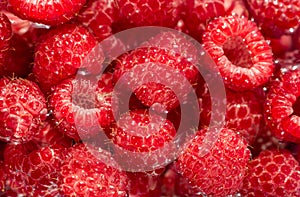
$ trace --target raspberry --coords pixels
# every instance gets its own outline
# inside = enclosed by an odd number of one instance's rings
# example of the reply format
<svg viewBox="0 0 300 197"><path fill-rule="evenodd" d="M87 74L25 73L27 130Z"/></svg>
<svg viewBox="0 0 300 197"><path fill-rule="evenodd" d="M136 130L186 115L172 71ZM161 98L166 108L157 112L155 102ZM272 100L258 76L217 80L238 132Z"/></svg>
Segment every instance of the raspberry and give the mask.
<svg viewBox="0 0 300 197"><path fill-rule="evenodd" d="M114 126L109 134L109 136L115 144L129 151L138 152L150 152L159 149L172 140L176 133L176 131L172 123L168 120L164 120L161 116L154 114L149 114L149 110L135 110L123 114Z"/></svg>
<svg viewBox="0 0 300 197"><path fill-rule="evenodd" d="M248 163L248 172L243 182L242 194L246 196L300 196L300 168L299 164L291 154L291 153L285 150L266 150L261 152L258 157Z"/></svg>
<svg viewBox="0 0 300 197"><path fill-rule="evenodd" d="M99 53L95 53L96 56L93 55L94 50L93 50L96 45L96 41L93 35L90 33L83 27L72 24L65 24L67 25L60 26L52 30L46 35L41 39L41 41L36 48L34 62L33 73L37 81L44 92L49 92L53 86L58 84L65 79L75 75L78 69L86 67L88 69L92 69L93 64L89 63L89 58L96 58L93 60L97 61L97 69L101 69L101 64L103 60L103 54L100 48Z"/></svg>
<svg viewBox="0 0 300 197"><path fill-rule="evenodd" d="M108 85L107 87L100 82L97 89L97 84L92 81L86 79L76 78L73 79L68 79L64 81L56 87L50 99L50 104L53 110L54 116L58 124L59 129L69 137L70 137L77 141L90 138L96 135L100 130L98 124L103 127L108 127L113 120L113 116L111 106L111 99L112 89Z"/></svg>
<svg viewBox="0 0 300 197"><path fill-rule="evenodd" d="M10 142L19 143L28 141L33 138L36 132L41 121L45 120L47 113L46 102L44 96L38 87L34 82L29 81L25 79L17 78L13 79L3 78L0 81L0 86L1 90L0 95L0 135L1 140Z"/></svg>
<svg viewBox="0 0 300 197"><path fill-rule="evenodd" d="M256 24L244 18L233 16L229 16L227 17L220 17L214 20L209 23L203 36L203 46L214 60L224 80L225 86L237 91L253 89L267 82L269 78L272 74L274 69L272 54L271 49L257 28Z"/></svg>
<svg viewBox="0 0 300 197"><path fill-rule="evenodd" d="M6 165L7 179L6 183L8 188L20 195L41 196L54 196L59 194L59 184L60 186L59 172L62 161L62 155L64 151L65 151L63 147L57 145L57 146L48 147L44 147L33 151L26 155L23 154L21 157L16 157L17 159L13 161L18 164L12 169L11 165Z"/></svg>
<svg viewBox="0 0 300 197"><path fill-rule="evenodd" d="M246 174L246 169L247 163L250 157L250 152L245 141L241 138L233 131L229 129L222 129L219 134L217 140L210 150L209 152L203 154L207 147L202 147L205 142L204 139L206 130L200 130L194 138L190 141L188 143L182 154L175 163L175 166L178 172L186 179L190 182L191 186L197 187L202 191L208 195L223 196L234 194L241 188L243 179Z"/></svg>
<svg viewBox="0 0 300 197"><path fill-rule="evenodd" d="M118 197L127 196L126 193L127 177L125 173L117 169L117 165L109 153L103 150L97 150L92 149L93 152L82 144L77 144L69 149L68 153L64 162L61 168L62 182L61 188L65 196L89 196Z"/></svg>
<svg viewBox="0 0 300 197"><path fill-rule="evenodd" d="M125 25L132 24L135 26L157 26L174 27L179 19L180 13L182 10L183 1L179 0L170 1L164 0L117 0L116 5L120 13L120 17L124 18L127 24Z"/></svg>
<svg viewBox="0 0 300 197"><path fill-rule="evenodd" d="M184 19L185 24L187 27L189 34L193 36L196 39L200 41L208 21L218 16L224 16L225 14L225 9L224 0L187 0L186 5L186 15Z"/></svg>
<svg viewBox="0 0 300 197"><path fill-rule="evenodd" d="M269 91L266 98L264 107L265 117L265 121L268 126L277 138L295 142L300 140L300 121L297 105L298 107L298 99L297 99L300 94L300 83L299 79L300 75L300 71L297 69L293 70L290 70L285 73L281 73L281 75L271 83Z"/></svg>
<svg viewBox="0 0 300 197"><path fill-rule="evenodd" d="M75 14L79 12L83 5L85 4L86 0L74 0L68 1L70 0L49 1L45 0L41 1L32 1L12 0L8 0L8 9L15 13L15 14L21 18L30 20L34 22L46 24L51 25L57 25L69 21Z"/></svg>
<svg viewBox="0 0 300 197"><path fill-rule="evenodd" d="M250 91L245 92L236 92L228 90L226 92L227 103L226 110L226 127L236 131L244 137L245 137L248 143L252 144L256 138L260 130L262 119L263 121L263 103L260 101L255 93Z"/></svg>
<svg viewBox="0 0 300 197"><path fill-rule="evenodd" d="M2 70L6 62L7 57L9 52L10 42L10 41L12 34L12 29L11 24L8 18L5 14L1 13L0 14L0 41L1 39L0 46L0 70Z"/></svg>
<svg viewBox="0 0 300 197"><path fill-rule="evenodd" d="M251 0L247 0L249 10L251 14L262 29L265 34L272 37L277 37L285 33L291 33L299 26L300 22L300 2L297 0L271 0L267 1Z"/></svg>
<svg viewBox="0 0 300 197"><path fill-rule="evenodd" d="M86 27L92 30L93 33L96 37L98 41L101 41L106 38L112 35L112 24L118 20L119 16L113 0L89 0L88 2L79 13L77 19L80 22Z"/></svg>
<svg viewBox="0 0 300 197"><path fill-rule="evenodd" d="M198 77L198 69L190 62L179 54L175 54L171 51L154 47L146 47L144 48L139 48L123 55L118 59L115 72L114 73L114 83L116 84L121 77L123 77L121 81L121 86L129 87L134 93L136 96L144 105L149 107L155 104L160 104L167 112L175 108L179 105L179 101L183 101L191 89L187 83L194 84ZM183 74L179 76L177 73Z"/></svg>

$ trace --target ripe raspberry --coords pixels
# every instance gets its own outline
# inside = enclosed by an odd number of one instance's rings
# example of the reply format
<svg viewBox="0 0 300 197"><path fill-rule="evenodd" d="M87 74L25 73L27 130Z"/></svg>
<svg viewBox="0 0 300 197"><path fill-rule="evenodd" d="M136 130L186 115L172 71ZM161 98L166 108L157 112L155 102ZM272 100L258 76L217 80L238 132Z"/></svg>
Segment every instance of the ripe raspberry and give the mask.
<svg viewBox="0 0 300 197"><path fill-rule="evenodd" d="M182 154L175 163L175 166L180 174L191 183L191 185L197 187L208 195L223 196L233 194L240 189L244 177L246 173L246 168L248 160L250 157L250 152L245 141L241 138L233 131L229 129L222 129L220 132L217 140L209 152L203 155L203 151L205 151L207 147L202 147L205 142L204 139L206 135L206 130L200 130L194 139L189 142Z"/></svg>
<svg viewBox="0 0 300 197"><path fill-rule="evenodd" d="M127 177L125 173L117 169L117 165L109 153L103 150L95 150L92 152L86 147L82 144L77 144L69 149L65 160L61 168L62 182L61 188L65 196L88 196L119 197L126 196L127 184Z"/></svg>
<svg viewBox="0 0 300 197"><path fill-rule="evenodd" d="M187 26L188 32L191 35L196 39L200 41L206 26L209 21L218 16L224 16L225 14L225 5L224 0L187 0L186 5L186 15L184 19L185 25Z"/></svg>
<svg viewBox="0 0 300 197"><path fill-rule="evenodd" d="M259 99L253 91L235 92L227 89L226 94L227 103L226 110L226 127L230 128L230 129L234 130L242 136L245 137L248 143L252 144L256 138L260 130L261 125L263 118L263 102L259 100Z"/></svg>
<svg viewBox="0 0 300 197"><path fill-rule="evenodd" d="M44 147L37 150L32 151L27 155L23 155L15 161L19 164L14 168L12 168L11 165L6 165L7 179L6 183L8 188L15 192L19 195L32 196L55 196L59 194L60 186L60 177L59 179L60 171L60 167L62 163L63 153L66 150L61 146L57 145L50 147Z"/></svg>
<svg viewBox="0 0 300 197"><path fill-rule="evenodd" d="M217 65L224 80L225 86L237 91L252 89L266 83L273 72L274 68L272 54L272 52L269 46L259 31L255 23L245 18L241 18L234 16L229 16L227 17L220 17L210 22L203 36L203 45L204 47L214 60Z"/></svg>
<svg viewBox="0 0 300 197"><path fill-rule="evenodd" d="M300 22L300 2L297 0L271 0L267 1L251 0L247 0L249 10L251 14L254 18L260 27L261 26L263 32L267 35L273 37L277 37L285 33L291 33L299 26Z"/></svg>
<svg viewBox="0 0 300 197"><path fill-rule="evenodd" d="M88 0L88 2L79 13L77 17L77 20L92 31L98 41L101 41L106 38L112 35L112 24L117 21L119 17L119 13L118 13L113 0Z"/></svg>
<svg viewBox="0 0 300 197"><path fill-rule="evenodd" d="M115 72L114 73L114 83L116 84L122 76L122 79L120 83L122 87L131 89L138 99L145 105L149 107L155 104L160 104L165 110L169 111L175 108L179 105L179 101L183 101L184 99L191 90L189 87L190 84L194 84L199 75L197 67L195 66L185 58L179 54L175 54L168 50L162 49L155 47L147 47L143 48L139 48L123 55L118 59Z"/></svg>
<svg viewBox="0 0 300 197"><path fill-rule="evenodd" d="M29 81L25 79L17 78L13 79L3 78L0 81L0 89L1 87L0 98L0 139L9 142L19 143L29 141L35 134L41 121L45 120L47 113L46 102L44 96L38 87L34 82Z"/></svg>
<svg viewBox="0 0 300 197"><path fill-rule="evenodd" d="M6 62L5 62L7 58L9 52L10 44L10 40L12 36L12 29L11 24L8 18L5 14L1 13L0 14L0 41L1 39L0 46L0 71L2 70Z"/></svg>
<svg viewBox="0 0 300 197"><path fill-rule="evenodd" d="M157 26L174 27L179 19L180 14L182 10L183 1L179 0L172 1L162 0L117 0L116 2L116 6L120 13L120 17L125 19L127 24L131 24L135 26Z"/></svg>
<svg viewBox="0 0 300 197"><path fill-rule="evenodd" d="M79 11L86 2L86 0L74 0L68 1L70 0L49 1L45 0L39 1L34 1L12 0L8 0L8 9L15 13L18 16L23 19L27 19L37 23L41 23L49 25L57 25L68 21L73 18L75 14L79 12Z"/></svg>
<svg viewBox="0 0 300 197"><path fill-rule="evenodd" d="M277 79L273 80L270 86L269 92L268 92L264 107L266 125L270 128L274 135L280 139L291 141L295 142L300 140L300 125L299 108L297 108L299 102L298 98L300 94L300 72L300 69L290 70L285 73L281 73Z"/></svg>
<svg viewBox="0 0 300 197"><path fill-rule="evenodd" d="M154 114L149 114L149 110L135 110L123 114L114 126L108 136L112 139L113 143L129 151L138 152L150 152L159 149L172 140L176 133L176 131L172 123L168 120L164 120L161 116Z"/></svg>
<svg viewBox="0 0 300 197"><path fill-rule="evenodd" d="M102 127L108 127L113 120L113 116L111 106L111 100L112 88L104 85L104 83L99 82L99 87L95 82L85 79L75 78L73 79L68 79L64 81L56 87L50 99L50 104L53 110L54 116L59 128L63 133L77 141L91 138L101 131L99 125Z"/></svg>
<svg viewBox="0 0 300 197"><path fill-rule="evenodd" d="M65 24L67 25L60 26L52 30L46 35L43 38L36 48L33 71L33 73L40 86L46 93L50 91L51 87L58 84L62 81L76 74L78 68L94 69L92 62L89 62L89 58L96 58L93 60L97 62L96 69L100 70L103 59L103 55L102 50L96 51L93 50L96 45L96 41L93 35L90 33L83 27L72 24ZM96 52L95 55L91 53Z"/></svg>
<svg viewBox="0 0 300 197"><path fill-rule="evenodd" d="M291 153L285 150L267 150L262 152L261 152L259 156L253 160L249 162L248 167L248 172L243 182L243 187L241 191L243 195L248 196L267 196L300 196L300 168L299 164L291 154Z"/></svg>

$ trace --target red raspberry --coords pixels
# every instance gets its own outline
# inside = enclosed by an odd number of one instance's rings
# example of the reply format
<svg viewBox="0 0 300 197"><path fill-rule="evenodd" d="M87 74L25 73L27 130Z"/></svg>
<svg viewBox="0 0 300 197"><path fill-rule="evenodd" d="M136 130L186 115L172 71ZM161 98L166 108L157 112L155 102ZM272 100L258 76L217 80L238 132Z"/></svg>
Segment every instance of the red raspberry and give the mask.
<svg viewBox="0 0 300 197"><path fill-rule="evenodd" d="M33 1L13 0L8 0L8 9L14 12L18 16L23 19L27 19L36 22L51 25L57 25L69 21L75 14L79 12L79 11L86 2L86 0L69 0L49 1L45 0L39 1Z"/></svg>
<svg viewBox="0 0 300 197"><path fill-rule="evenodd" d="M75 78L73 79L68 79L64 81L56 87L50 99L50 104L53 110L54 117L57 122L58 126L63 133L77 141L91 138L101 131L99 125L103 127L108 127L113 120L112 108L111 107L112 88L104 85L106 84L100 80L98 88L96 83L86 79Z"/></svg>
<svg viewBox="0 0 300 197"><path fill-rule="evenodd" d="M247 19L233 16L227 17L220 17L210 22L203 36L203 45L204 47L214 60L218 67L223 78L226 87L239 91L252 89L266 83L273 72L274 68L271 48L269 46L262 36L254 22Z"/></svg>
<svg viewBox="0 0 300 197"><path fill-rule="evenodd" d="M11 24L8 18L5 14L1 13L0 14L0 41L1 39L0 46L0 71L2 70L6 62L7 57L9 52L10 44L10 40L12 36L12 29Z"/></svg>
<svg viewBox="0 0 300 197"><path fill-rule="evenodd" d="M8 188L15 192L19 195L32 196L54 196L59 194L60 186L59 188L60 182L60 167L62 163L63 153L66 150L62 147L57 145L57 146L48 147L44 147L37 150L32 151L27 155L23 155L14 161L18 163L17 167L12 168L11 165L6 165L7 179L6 183Z"/></svg>
<svg viewBox="0 0 300 197"><path fill-rule="evenodd" d="M265 117L265 121L268 126L277 138L295 142L300 140L300 125L299 108L297 107L299 102L298 98L300 95L300 72L299 68L294 70L290 70L285 73L281 73L277 79L273 80L270 86L269 92L268 92L264 107Z"/></svg>
<svg viewBox="0 0 300 197"><path fill-rule="evenodd" d="M164 120L161 116L154 114L149 114L149 110L135 110L123 114L114 126L109 134L109 136L115 144L129 151L138 152L150 152L158 149L166 145L168 142L172 141L176 133L176 131L172 123L168 120Z"/></svg>
<svg viewBox="0 0 300 197"><path fill-rule="evenodd" d="M34 82L29 81L25 79L17 78L13 79L3 78L0 81L0 86L1 90L0 95L0 135L1 140L13 142L17 143L29 141L35 134L41 121L45 120L47 113L46 102L44 96L38 87Z"/></svg>
<svg viewBox="0 0 300 197"><path fill-rule="evenodd" d="M187 0L186 5L186 15L184 19L185 25L187 26L188 32L191 35L197 40L201 40L202 35L208 22L214 18L218 16L224 16L225 14L225 9L224 0Z"/></svg>
<svg viewBox="0 0 300 197"><path fill-rule="evenodd" d="M117 169L117 165L109 153L103 150L97 150L92 149L93 152L82 144L78 144L73 147L69 148L67 156L61 168L62 180L63 181L61 186L64 196L90 196L97 197L95 196L110 197L119 197L126 196L127 184L127 177L125 173Z"/></svg>
<svg viewBox="0 0 300 197"><path fill-rule="evenodd" d="M261 27L264 34L274 37L278 37L284 33L292 33L299 26L300 22L300 2L297 0L270 0L266 1L258 0L247 0L250 13L253 16L255 20Z"/></svg>
<svg viewBox="0 0 300 197"><path fill-rule="evenodd" d="M122 18L125 18L126 22L135 26L157 26L174 27L179 19L180 14L182 10L183 1L179 0L170 1L166 0L117 0L116 3Z"/></svg>
<svg viewBox="0 0 300 197"><path fill-rule="evenodd" d="M247 163L250 157L250 151L247 147L247 143L233 131L229 129L222 129L219 134L216 142L208 152L207 147L203 147L203 144L208 143L204 141L206 134L206 130L199 131L195 138L192 139L187 145L181 156L175 161L175 165L179 173L191 183L191 185L197 187L208 195L223 196L234 194L241 188L243 179L246 174L246 169Z"/></svg>
<svg viewBox="0 0 300 197"><path fill-rule="evenodd" d="M291 153L285 150L268 150L261 152L259 156L253 160L249 162L248 167L248 172L243 182L243 187L241 191L244 197L245 196L300 196L300 168L299 164L292 155Z"/></svg>
<svg viewBox="0 0 300 197"><path fill-rule="evenodd" d="M194 84L199 75L197 67L195 66L184 57L169 50L164 49L160 49L156 47L147 47L143 48L139 48L123 55L118 59L115 72L114 73L114 83L116 84L121 77L123 77L120 83L122 87L129 87L143 104L149 107L157 103L161 105L165 110L169 111L175 108L179 105L179 101L183 101L184 99L191 90L189 87L190 84ZM176 73L182 73L180 75Z"/></svg>
<svg viewBox="0 0 300 197"><path fill-rule="evenodd" d="M98 41L101 41L106 38L112 35L112 24L117 21L119 17L119 13L117 11L114 4L114 0L88 0L88 2L83 8L78 15L77 20L83 24L86 27L92 30L93 33L96 37Z"/></svg>
<svg viewBox="0 0 300 197"><path fill-rule="evenodd" d="M252 144L256 138L261 128L261 124L263 119L263 103L259 99L256 94L252 91L236 92L228 90L226 92L227 105L226 106L226 127L230 128L245 137L248 143Z"/></svg>
<svg viewBox="0 0 300 197"><path fill-rule="evenodd" d="M94 65L89 63L89 58L96 58L93 60L97 61L97 69L100 70L103 59L103 55L101 49L98 51L92 51L96 45L96 41L93 35L90 33L83 27L72 24L65 24L67 25L60 26L53 30L52 30L46 35L43 38L36 48L33 71L35 77L41 87L45 92L49 91L51 87L58 84L63 80L75 75L79 67L80 68L85 68L90 69ZM92 52L97 52L93 55Z"/></svg>

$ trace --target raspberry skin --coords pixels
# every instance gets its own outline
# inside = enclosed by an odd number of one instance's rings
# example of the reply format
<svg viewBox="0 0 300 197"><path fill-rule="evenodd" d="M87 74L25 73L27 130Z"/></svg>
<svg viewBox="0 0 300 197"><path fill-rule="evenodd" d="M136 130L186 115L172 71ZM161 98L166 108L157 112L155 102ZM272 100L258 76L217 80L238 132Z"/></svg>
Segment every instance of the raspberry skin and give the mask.
<svg viewBox="0 0 300 197"><path fill-rule="evenodd" d="M73 78L75 79L68 79L64 81L56 87L50 99L50 105L53 110L53 114L60 130L62 132L76 141L87 139L93 137L99 132L101 132L99 125L103 127L108 127L113 120L113 116L111 106L111 100L112 88L104 85L104 83L99 82L99 88L96 83L87 79Z"/></svg>
<svg viewBox="0 0 300 197"><path fill-rule="evenodd" d="M220 132L216 142L209 151L203 155L200 153L207 148L201 146L203 145L205 136L207 132L206 130L200 130L192 140L188 142L182 154L175 163L176 170L186 179L189 181L192 187L197 187L207 195L220 196L225 196L234 194L241 188L243 179L246 174L246 168L250 155L250 151L247 147L246 141L241 138L232 130L223 128Z"/></svg>
<svg viewBox="0 0 300 197"><path fill-rule="evenodd" d="M49 25L58 25L62 23L66 22L72 19L79 11L86 2L86 0L73 0L69 1L69 0L50 1L46 0L38 1L34 1L12 0L8 0L8 9L15 13L18 16L23 19L26 19L34 22L41 23Z"/></svg>
<svg viewBox="0 0 300 197"><path fill-rule="evenodd" d="M102 68L101 64L103 60L103 55L102 50L96 51L93 50L96 45L96 41L93 35L85 28L74 24L66 24L51 30L39 40L41 41L36 47L34 59L33 74L43 91L47 93L51 90L51 87L57 85L65 79L69 78L75 75L78 69L81 68L92 69L93 64L89 63L89 58L94 58L97 63L97 67L98 71ZM97 52L94 55L93 52Z"/></svg>
<svg viewBox="0 0 300 197"><path fill-rule="evenodd" d="M247 0L248 5L248 9L251 15L262 29L263 34L272 37L279 37L283 34L286 33L290 34L294 32L299 26L300 22L300 2L297 0L271 0L267 1L255 0Z"/></svg>
<svg viewBox="0 0 300 197"><path fill-rule="evenodd" d="M120 13L120 17L125 19L125 23L130 24L134 26L155 26L174 27L179 19L180 15L182 11L183 1L179 0L170 1L166 0L116 0L116 6Z"/></svg>
<svg viewBox="0 0 300 197"><path fill-rule="evenodd" d="M10 45L10 41L12 36L12 29L11 24L8 18L5 14L1 13L0 14L0 41L1 39L0 46L0 71L2 72L4 65L5 67L6 60L8 57Z"/></svg>
<svg viewBox="0 0 300 197"><path fill-rule="evenodd" d="M149 114L149 110L143 110L138 110L130 111L122 115L113 127L109 135L113 142L115 144L129 151L138 152L150 152L158 149L164 146L174 138L176 131L172 123L168 119L164 120L161 116L154 114Z"/></svg>
<svg viewBox="0 0 300 197"><path fill-rule="evenodd" d="M237 91L250 90L255 88L267 82L273 72L274 67L271 48L262 36L255 23L243 17L231 16L226 17L220 17L214 20L209 23L203 36L203 47L212 57L216 64L224 81L226 87Z"/></svg>
<svg viewBox="0 0 300 197"><path fill-rule="evenodd" d="M263 120L263 103L257 96L254 91L235 92L230 90L226 90L226 97L227 101L226 112L226 127L233 130L237 131L241 136L245 137L248 143L252 144L256 138L261 128L261 124Z"/></svg>
<svg viewBox="0 0 300 197"><path fill-rule="evenodd" d="M265 121L267 125L271 130L274 134L274 135L280 139L289 141L296 142L300 140L300 119L298 111L296 107L298 102L298 97L300 94L300 82L299 78L300 76L300 72L299 68L294 70L289 70L280 74L276 79L271 82L269 90L264 106L264 111Z"/></svg>
<svg viewBox="0 0 300 197"><path fill-rule="evenodd" d="M131 74L121 80L121 86L125 88L129 88L145 106L150 107L158 102L167 111L174 109L179 105L179 101L184 100L187 95L191 90L189 87L187 82L193 85L199 76L199 72L196 66L195 66L180 54L175 53L167 49L162 49L150 46L136 49L119 57L117 61L113 78L114 85L115 85L122 76L130 72ZM179 73L180 75L173 73ZM187 80L186 82L182 80Z"/></svg>
<svg viewBox="0 0 300 197"><path fill-rule="evenodd" d="M76 19L77 20L84 26L90 29L93 33L99 42L108 37L112 35L112 26L114 22L118 21L119 15L115 6L115 4L114 0L88 0L88 2L79 13Z"/></svg>
<svg viewBox="0 0 300 197"><path fill-rule="evenodd" d="M32 139L36 132L40 123L46 119L47 114L46 101L44 96L37 85L33 82L21 78L9 79L5 77L0 80L0 90L1 88L0 97L0 135L0 139L9 142L20 143L28 141Z"/></svg>
<svg viewBox="0 0 300 197"><path fill-rule="evenodd" d="M123 197L127 196L127 185L128 181L127 178L126 173L121 171L117 168L117 164L109 153L103 150L96 150L92 149L93 153L86 146L82 144L77 144L72 147L68 149L68 153L61 168L62 182L61 188L64 196L88 196L119 197Z"/></svg>
<svg viewBox="0 0 300 197"><path fill-rule="evenodd" d="M267 196L300 196L300 168L299 164L292 154L286 150L278 150L266 150L260 153L258 157L253 160L249 162L247 175L243 182L243 187L241 191L242 195L249 196Z"/></svg>
<svg viewBox="0 0 300 197"><path fill-rule="evenodd" d="M26 155L26 153L20 156L20 154L14 162L18 164L13 168L6 163L7 180L6 183L8 188L19 195L32 196L54 196L59 194L60 187L59 187L61 179L60 178L60 167L62 163L63 159L63 154L66 150L61 146L57 145L55 146L47 147L43 147L39 149L34 150Z"/></svg>
<svg viewBox="0 0 300 197"><path fill-rule="evenodd" d="M225 15L225 4L224 0L187 0L186 3L186 16L184 16L184 20L186 27L187 25L188 33L198 40L201 40L203 33L208 22L209 21L216 17Z"/></svg>

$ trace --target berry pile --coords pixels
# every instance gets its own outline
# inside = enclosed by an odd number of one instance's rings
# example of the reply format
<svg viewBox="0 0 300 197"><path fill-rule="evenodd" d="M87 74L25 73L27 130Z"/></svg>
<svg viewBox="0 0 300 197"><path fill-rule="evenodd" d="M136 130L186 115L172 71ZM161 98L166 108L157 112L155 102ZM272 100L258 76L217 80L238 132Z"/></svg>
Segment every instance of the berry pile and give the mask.
<svg viewBox="0 0 300 197"><path fill-rule="evenodd" d="M41 196L54 197L59 196L136 197L243 196L300 196L300 1L296 0L77 0L41 0L37 1L3 0L0 4L0 196Z"/></svg>

